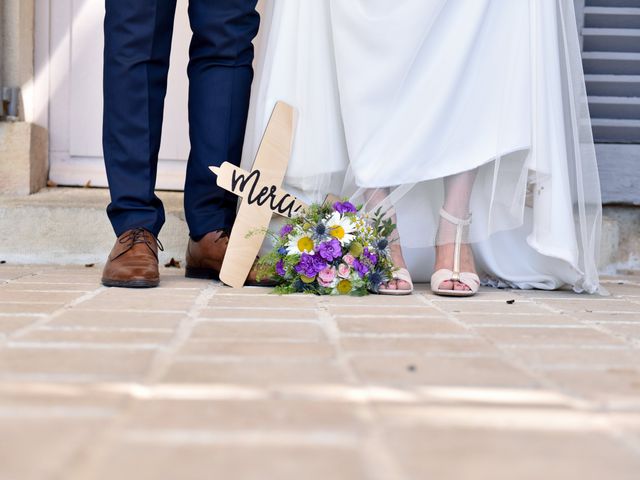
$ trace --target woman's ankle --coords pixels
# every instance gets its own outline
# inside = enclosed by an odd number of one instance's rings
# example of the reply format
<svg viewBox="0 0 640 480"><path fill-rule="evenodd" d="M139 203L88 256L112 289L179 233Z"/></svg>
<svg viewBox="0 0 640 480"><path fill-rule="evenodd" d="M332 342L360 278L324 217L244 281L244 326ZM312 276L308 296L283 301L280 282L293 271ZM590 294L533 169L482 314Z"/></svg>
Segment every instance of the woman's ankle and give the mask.
<svg viewBox="0 0 640 480"><path fill-rule="evenodd" d="M445 244L436 246L435 257L434 271L441 269L453 270L455 246L452 242ZM461 254L460 267L461 271L466 271L472 273L477 273L473 251L470 244L464 243L461 247Z"/></svg>
<svg viewBox="0 0 640 480"><path fill-rule="evenodd" d="M402 249L400 245L391 245L390 249L390 253L391 257L393 263L396 268L406 268L406 262L405 262Z"/></svg>

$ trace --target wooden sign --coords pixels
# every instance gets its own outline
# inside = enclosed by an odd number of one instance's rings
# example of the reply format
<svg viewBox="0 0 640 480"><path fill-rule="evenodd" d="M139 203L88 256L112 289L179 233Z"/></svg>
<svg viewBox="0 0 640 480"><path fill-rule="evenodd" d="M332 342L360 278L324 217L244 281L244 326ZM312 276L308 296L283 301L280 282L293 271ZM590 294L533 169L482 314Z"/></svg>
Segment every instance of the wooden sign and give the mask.
<svg viewBox="0 0 640 480"><path fill-rule="evenodd" d="M242 198L250 205L254 205L270 209L272 213L291 218L295 214L299 212L307 206L298 199L290 194L284 191L276 185L270 185L264 182L261 170L253 169L250 173L228 162L224 162L219 168L209 167L218 176L217 185Z"/></svg>
<svg viewBox="0 0 640 480"><path fill-rule="evenodd" d="M212 172L217 175L217 185L243 198L235 222L230 235L229 242L220 274L220 279L226 284L235 288L242 288L263 242L273 214L291 217L304 208L305 204L295 197L285 192L281 187L289 162L293 140L294 122L294 108L282 102L278 102L273 111L260 145L252 170L248 172L227 162L218 167L209 167Z"/></svg>

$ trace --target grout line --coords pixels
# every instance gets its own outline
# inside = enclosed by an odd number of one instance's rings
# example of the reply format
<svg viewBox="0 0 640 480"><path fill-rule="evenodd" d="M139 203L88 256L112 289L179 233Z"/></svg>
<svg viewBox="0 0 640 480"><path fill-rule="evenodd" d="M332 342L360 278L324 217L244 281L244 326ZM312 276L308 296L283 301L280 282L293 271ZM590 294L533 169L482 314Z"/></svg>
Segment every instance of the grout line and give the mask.
<svg viewBox="0 0 640 480"><path fill-rule="evenodd" d="M210 282L199 294L193 302L185 317L176 328L174 336L167 345L162 346L158 349L143 381L134 385L139 389L146 385L156 383L168 369L176 353L189 337L195 325L198 315L207 305L209 301L214 295L218 287L215 283ZM69 479L83 480L89 476L89 472L97 471L94 467L104 462L110 445L116 443L115 437L122 434L137 398L129 397L122 407L120 414L96 436L92 440L93 445L87 447L81 454L80 459L73 464L73 472L68 475Z"/></svg>
<svg viewBox="0 0 640 480"><path fill-rule="evenodd" d="M196 325L200 312L206 308L209 302L214 296L219 287L215 283L211 283L203 289L193 302L191 309L187 312L186 316L179 324L171 341L160 351L154 360L147 379L148 383L155 383L168 369L171 361L180 348L184 345L191 335Z"/></svg>
<svg viewBox="0 0 640 480"><path fill-rule="evenodd" d="M162 346L162 344L141 342L139 343L109 343L85 342L29 341L7 341L5 344L6 348L16 350L23 349L60 350L64 350L68 349L73 350L155 350Z"/></svg>
<svg viewBox="0 0 640 480"><path fill-rule="evenodd" d="M307 356L297 356L285 357L276 355L249 357L245 355L237 355L229 354L227 355L181 355L173 359L173 364L188 363L215 364L236 364L241 363L249 365L252 364L268 364L272 365L283 364L325 364L327 360L327 355Z"/></svg>
<svg viewBox="0 0 640 480"><path fill-rule="evenodd" d="M432 333L434 334L414 333L386 333L365 332L361 333L341 333L341 338L350 339L356 339L360 338L365 339L412 339L455 340L459 339L462 340L478 338L476 335L466 334Z"/></svg>
<svg viewBox="0 0 640 480"><path fill-rule="evenodd" d="M630 451L636 454L640 454L640 441L633 438L613 421L609 418L605 417L606 433L613 439L620 443ZM591 328L604 334L617 341L621 340L619 336L615 335L596 325L587 325ZM557 313L561 311L544 302L542 304L538 303L541 307L546 309L552 313ZM575 312L561 312L565 314L579 322L582 323L582 320L576 317ZM600 402L600 410L609 410L607 403ZM572 389L566 389L558 384L560 390L567 390L570 394ZM623 366L623 368L628 370L629 366ZM629 343L623 340L625 344L629 345ZM552 381L550 383L557 383Z"/></svg>
<svg viewBox="0 0 640 480"><path fill-rule="evenodd" d="M262 344L308 344L317 343L318 339L311 339L299 338L299 339L288 337L278 337L262 338L255 336L249 337L206 337L192 338L189 340L193 343L215 343L226 344L230 343L241 344L246 344L258 342Z"/></svg>
<svg viewBox="0 0 640 480"><path fill-rule="evenodd" d="M613 339L617 342L621 342L633 348L637 348L639 346L635 342L631 341L626 337L607 330L603 325L595 323L587 323L574 314L578 312L566 312L563 314L567 315L586 327L605 335ZM557 313L559 310L544 303L541 306L546 309L553 313ZM605 312L612 314L617 312ZM631 311L626 313L632 313Z"/></svg>
<svg viewBox="0 0 640 480"><path fill-rule="evenodd" d="M60 308L49 314L46 314L38 320L30 324L15 331L6 337L2 343L8 343L10 340L23 337L28 334L46 325L66 312L79 305L98 296L102 292L106 290L106 287L101 286L96 289L77 298L61 306Z"/></svg>
<svg viewBox="0 0 640 480"><path fill-rule="evenodd" d="M369 400L358 406L357 412L361 415L366 431L362 444L363 453L364 469L368 471L368 477L372 480L409 480L403 473L384 442L384 432ZM342 335L335 317L331 314L327 300L323 299L320 304L318 314L329 341L335 351L338 366L343 372L348 381L354 385L361 385L362 381L352 367L347 353L342 348L340 339Z"/></svg>
<svg viewBox="0 0 640 480"><path fill-rule="evenodd" d="M40 331L57 332L84 332L107 333L171 333L175 331L169 328L151 327L109 327L95 326L73 325L62 325L58 326L44 326L39 329Z"/></svg>
<svg viewBox="0 0 640 480"><path fill-rule="evenodd" d="M619 343L613 344L582 344L578 345L574 344L552 344L548 343L535 345L525 343L517 344L500 343L500 347L505 349L532 350L557 349L570 349L568 348L579 350L608 350L629 351L628 346Z"/></svg>
<svg viewBox="0 0 640 480"><path fill-rule="evenodd" d="M251 446L262 447L327 447L351 450L357 447L359 443L357 435L339 430L315 429L310 431L298 430L244 430L226 431L168 429L164 430L133 430L125 434L123 439L125 443L133 444L140 443L145 445L194 446L225 447L247 447Z"/></svg>
<svg viewBox="0 0 640 480"><path fill-rule="evenodd" d="M534 369L524 361L510 352L502 345L496 342L490 337L486 336L481 333L481 329L477 329L474 325L467 324L458 319L452 312L448 312L442 309L443 313L447 315L453 322L476 333L482 339L490 344L500 353L503 360L513 367L519 370L533 380L537 381L544 388L553 392L557 392L561 395L568 395L578 401L585 402L585 399L575 395L571 392L567 392L559 385L549 379ZM424 302L430 302L425 297ZM440 308L436 304L436 308ZM537 302L534 303L539 306Z"/></svg>
<svg viewBox="0 0 640 480"><path fill-rule="evenodd" d="M216 323L236 323L240 324L245 323L259 323L263 324L268 323L278 323L301 324L317 325L319 323L318 319L307 319L285 318L264 318L248 317L228 318L222 317L218 318L206 317L198 317L195 322L199 324Z"/></svg>

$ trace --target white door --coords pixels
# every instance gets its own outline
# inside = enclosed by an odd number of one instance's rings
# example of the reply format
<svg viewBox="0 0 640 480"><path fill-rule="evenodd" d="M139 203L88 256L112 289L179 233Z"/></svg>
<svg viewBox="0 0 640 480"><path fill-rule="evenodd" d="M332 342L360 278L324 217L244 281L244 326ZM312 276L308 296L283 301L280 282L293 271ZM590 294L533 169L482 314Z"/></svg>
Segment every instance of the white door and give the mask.
<svg viewBox="0 0 640 480"><path fill-rule="evenodd" d="M60 185L107 186L101 142L102 116L102 68L104 1L96 0L37 0L38 18L36 32L37 57L48 76L48 125L50 133L50 179ZM187 14L188 0L178 0L178 5L172 51L172 62L169 77L157 187L161 189L182 190L189 148L187 107L188 87L187 75L188 47L191 35Z"/></svg>

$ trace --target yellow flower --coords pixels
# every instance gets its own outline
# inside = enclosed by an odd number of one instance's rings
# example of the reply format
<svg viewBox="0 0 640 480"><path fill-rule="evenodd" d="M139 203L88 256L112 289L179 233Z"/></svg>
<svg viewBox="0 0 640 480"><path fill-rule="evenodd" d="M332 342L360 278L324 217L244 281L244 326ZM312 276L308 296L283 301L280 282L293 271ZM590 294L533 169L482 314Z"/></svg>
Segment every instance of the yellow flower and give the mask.
<svg viewBox="0 0 640 480"><path fill-rule="evenodd" d="M345 234L344 228L341 226L337 225L330 228L330 235L339 240L341 240L344 238Z"/></svg>
<svg viewBox="0 0 640 480"><path fill-rule="evenodd" d="M307 237L303 237L298 240L297 245L299 250L302 251L312 251L314 247L314 244L311 238Z"/></svg>
<svg viewBox="0 0 640 480"><path fill-rule="evenodd" d="M345 279L339 282L337 286L337 291L338 289L339 294L344 295L349 294L352 290L352 285L350 281Z"/></svg>
<svg viewBox="0 0 640 480"><path fill-rule="evenodd" d="M303 283L309 284L314 282L315 278L316 277L308 277L304 275L301 275L300 278Z"/></svg>
<svg viewBox="0 0 640 480"><path fill-rule="evenodd" d="M342 245L350 243L354 238L353 232L355 231L355 225L348 217L340 215L338 212L334 212L328 220L327 223L327 228L330 235L340 241Z"/></svg>
<svg viewBox="0 0 640 480"><path fill-rule="evenodd" d="M299 254L306 253L313 254L315 245L312 239L303 233L293 234L288 242L286 247L289 254Z"/></svg>

